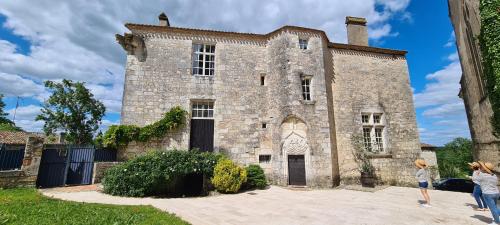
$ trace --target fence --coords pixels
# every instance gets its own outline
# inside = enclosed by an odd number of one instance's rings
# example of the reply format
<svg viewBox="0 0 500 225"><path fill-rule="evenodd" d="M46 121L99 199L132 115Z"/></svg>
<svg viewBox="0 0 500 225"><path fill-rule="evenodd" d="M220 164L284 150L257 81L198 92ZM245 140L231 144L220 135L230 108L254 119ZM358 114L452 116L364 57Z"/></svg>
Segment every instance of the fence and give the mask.
<svg viewBox="0 0 500 225"><path fill-rule="evenodd" d="M1 144L0 147L0 171L13 170L20 170L22 165L23 160L25 151L25 145L9 145Z"/></svg>

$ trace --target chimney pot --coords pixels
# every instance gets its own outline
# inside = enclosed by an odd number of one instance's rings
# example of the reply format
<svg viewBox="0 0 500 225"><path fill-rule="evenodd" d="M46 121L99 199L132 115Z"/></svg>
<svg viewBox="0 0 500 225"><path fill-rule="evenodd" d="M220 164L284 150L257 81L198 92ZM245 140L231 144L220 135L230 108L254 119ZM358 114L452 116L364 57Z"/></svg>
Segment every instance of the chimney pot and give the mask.
<svg viewBox="0 0 500 225"><path fill-rule="evenodd" d="M170 25L169 20L167 16L163 11L158 17L159 21L159 25L161 26L165 26L170 27Z"/></svg>
<svg viewBox="0 0 500 225"><path fill-rule="evenodd" d="M355 45L364 46L368 46L368 34L366 24L367 22L365 18L356 17L352 17L348 16L346 19L347 32L348 40L348 44Z"/></svg>

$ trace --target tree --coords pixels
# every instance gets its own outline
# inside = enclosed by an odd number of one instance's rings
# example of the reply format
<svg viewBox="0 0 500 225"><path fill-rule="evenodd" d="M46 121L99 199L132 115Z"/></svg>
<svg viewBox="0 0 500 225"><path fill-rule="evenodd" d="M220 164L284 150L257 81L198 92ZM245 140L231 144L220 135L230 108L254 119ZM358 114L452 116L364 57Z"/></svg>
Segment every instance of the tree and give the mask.
<svg viewBox="0 0 500 225"><path fill-rule="evenodd" d="M0 94L0 131L22 131L19 127L15 126L15 123L9 119L7 117L8 113L4 112L5 103L3 101L3 94Z"/></svg>
<svg viewBox="0 0 500 225"><path fill-rule="evenodd" d="M43 129L46 135L51 135L58 131L66 132L65 140L70 143L81 144L92 143L93 134L98 129L105 112L105 107L100 101L96 100L91 92L86 88L82 82L75 82L65 79L59 83L51 81L45 81L45 87L52 91L52 95L44 103L41 111L43 112L35 118L45 122Z"/></svg>
<svg viewBox="0 0 500 225"><path fill-rule="evenodd" d="M448 143L443 147L437 150L436 153L439 168L440 176L443 177L466 177L470 172L470 170L467 163L473 161L472 150L472 141L468 139L464 138L455 138L454 140Z"/></svg>

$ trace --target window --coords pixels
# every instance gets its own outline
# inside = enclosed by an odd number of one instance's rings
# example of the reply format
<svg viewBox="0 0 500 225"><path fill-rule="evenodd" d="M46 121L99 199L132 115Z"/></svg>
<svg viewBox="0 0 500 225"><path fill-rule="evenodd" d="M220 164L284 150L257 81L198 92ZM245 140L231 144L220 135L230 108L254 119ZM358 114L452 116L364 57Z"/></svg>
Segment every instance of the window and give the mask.
<svg viewBox="0 0 500 225"><path fill-rule="evenodd" d="M193 44L193 72L192 70L193 75L202 76L213 76L214 74L215 62L215 45L197 44Z"/></svg>
<svg viewBox="0 0 500 225"><path fill-rule="evenodd" d="M192 118L213 118L214 112L214 106L212 101L197 101L192 103Z"/></svg>
<svg viewBox="0 0 500 225"><path fill-rule="evenodd" d="M264 86L265 84L265 74L261 74L260 81L261 86Z"/></svg>
<svg viewBox="0 0 500 225"><path fill-rule="evenodd" d="M365 150L370 151L371 151L371 128L367 127L364 127L363 130L363 141L365 149Z"/></svg>
<svg viewBox="0 0 500 225"><path fill-rule="evenodd" d="M299 48L304 50L308 49L308 40L304 39L299 39Z"/></svg>
<svg viewBox="0 0 500 225"><path fill-rule="evenodd" d="M266 123L262 123L262 128L265 128L263 129L267 128L267 124Z"/></svg>
<svg viewBox="0 0 500 225"><path fill-rule="evenodd" d="M377 153L383 153L385 149L384 143L384 136L385 122L383 118L383 114L379 113L362 113L361 117L362 121L363 129L363 143L366 151Z"/></svg>
<svg viewBox="0 0 500 225"><path fill-rule="evenodd" d="M363 114L362 117L362 123L366 124L369 123L369 115L365 114Z"/></svg>
<svg viewBox="0 0 500 225"><path fill-rule="evenodd" d="M303 96L303 100L308 101L312 100L311 99L311 95L310 88L311 78L309 77L302 77L302 81L301 83Z"/></svg>
<svg viewBox="0 0 500 225"><path fill-rule="evenodd" d="M271 155L259 155L259 163L269 163L271 159Z"/></svg>

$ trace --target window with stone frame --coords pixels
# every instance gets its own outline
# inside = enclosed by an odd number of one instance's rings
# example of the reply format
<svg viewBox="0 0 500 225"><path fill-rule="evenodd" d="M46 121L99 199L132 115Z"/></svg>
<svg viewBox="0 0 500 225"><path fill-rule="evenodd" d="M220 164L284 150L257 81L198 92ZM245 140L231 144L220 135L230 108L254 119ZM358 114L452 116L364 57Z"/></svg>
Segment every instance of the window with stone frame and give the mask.
<svg viewBox="0 0 500 225"><path fill-rule="evenodd" d="M361 117L363 129L363 143L366 151L374 153L385 153L385 136L384 138L385 121L382 113L361 113Z"/></svg>
<svg viewBox="0 0 500 225"><path fill-rule="evenodd" d="M214 102L212 101L208 101L202 100L200 101L193 101L192 104L192 118L195 119L202 119L213 118L214 114Z"/></svg>
<svg viewBox="0 0 500 225"><path fill-rule="evenodd" d="M299 48L303 50L309 49L308 48L308 40L306 39L299 39Z"/></svg>
<svg viewBox="0 0 500 225"><path fill-rule="evenodd" d="M312 100L311 95L311 77L309 76L302 76L301 79L301 84L302 90L303 100L307 101L311 101Z"/></svg>
<svg viewBox="0 0 500 225"><path fill-rule="evenodd" d="M193 44L193 63L192 74L198 76L212 76L214 75L215 67L215 45L205 44Z"/></svg>

